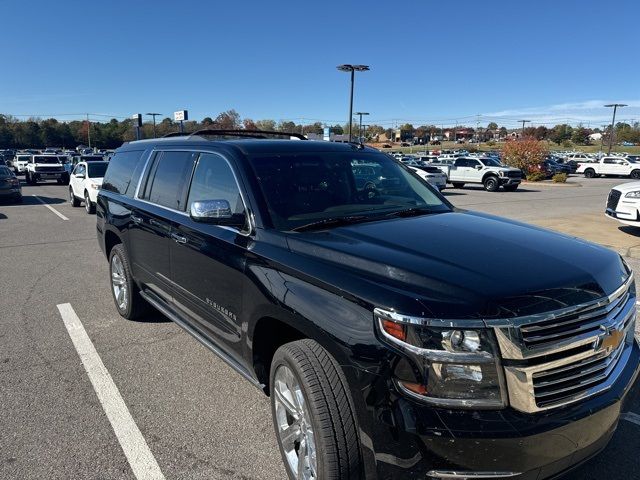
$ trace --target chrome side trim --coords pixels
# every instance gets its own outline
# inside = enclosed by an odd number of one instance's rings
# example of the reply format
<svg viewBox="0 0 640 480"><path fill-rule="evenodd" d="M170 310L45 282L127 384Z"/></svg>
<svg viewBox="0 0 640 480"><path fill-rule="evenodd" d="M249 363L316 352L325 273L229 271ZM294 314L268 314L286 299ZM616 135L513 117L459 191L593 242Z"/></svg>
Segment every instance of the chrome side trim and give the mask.
<svg viewBox="0 0 640 480"><path fill-rule="evenodd" d="M479 472L457 471L432 470L427 473L427 477L432 479L459 480L489 479L512 478L521 475L521 472Z"/></svg>

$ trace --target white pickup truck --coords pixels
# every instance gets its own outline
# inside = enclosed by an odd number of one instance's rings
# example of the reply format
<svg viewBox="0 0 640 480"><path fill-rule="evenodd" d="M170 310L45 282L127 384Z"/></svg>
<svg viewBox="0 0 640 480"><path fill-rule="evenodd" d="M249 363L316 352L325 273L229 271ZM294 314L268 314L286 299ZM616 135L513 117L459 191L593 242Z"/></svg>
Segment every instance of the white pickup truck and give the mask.
<svg viewBox="0 0 640 480"><path fill-rule="evenodd" d="M446 165L434 165L441 169L448 177L448 182L453 184L454 188L461 188L468 183L485 185L484 187L487 191L496 192L501 185L505 191L515 191L518 187L522 180L522 171L519 169L505 166L495 159L487 158L459 157L452 164Z"/></svg>
<svg viewBox="0 0 640 480"><path fill-rule="evenodd" d="M599 162L593 163L580 163L575 173L582 173L587 178L593 178L597 176L605 176L609 175L622 176L629 176L635 179L640 179L640 163L621 157L603 157Z"/></svg>

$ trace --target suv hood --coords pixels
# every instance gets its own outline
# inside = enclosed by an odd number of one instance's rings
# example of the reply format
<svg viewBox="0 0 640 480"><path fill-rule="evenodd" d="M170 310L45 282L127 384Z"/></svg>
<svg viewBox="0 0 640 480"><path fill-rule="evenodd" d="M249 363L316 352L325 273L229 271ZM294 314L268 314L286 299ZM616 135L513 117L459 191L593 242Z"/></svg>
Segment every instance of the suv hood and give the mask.
<svg viewBox="0 0 640 480"><path fill-rule="evenodd" d="M629 192L634 191L640 190L640 182L632 182L628 183L617 185L612 188L621 192L624 194ZM626 200L630 200L634 201L638 199L628 199Z"/></svg>
<svg viewBox="0 0 640 480"><path fill-rule="evenodd" d="M359 224L317 232L307 232L288 236L290 250L344 270L336 286L381 307L392 308L407 314L426 310L440 318L461 318L504 314L505 306L514 316L514 298L522 309L523 304L545 304L546 311L599 298L616 290L628 276L629 272L618 254L589 242L521 223L474 212L455 211L444 213ZM356 293L351 287L364 280ZM580 292L572 297L567 300L567 292Z"/></svg>

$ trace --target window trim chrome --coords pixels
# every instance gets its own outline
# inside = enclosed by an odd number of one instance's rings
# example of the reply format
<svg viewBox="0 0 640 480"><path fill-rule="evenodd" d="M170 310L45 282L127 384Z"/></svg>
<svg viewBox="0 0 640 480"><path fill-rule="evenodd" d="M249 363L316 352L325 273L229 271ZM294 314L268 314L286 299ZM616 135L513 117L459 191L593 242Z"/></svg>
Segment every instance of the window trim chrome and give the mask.
<svg viewBox="0 0 640 480"><path fill-rule="evenodd" d="M243 236L251 236L255 230L255 220L253 212L249 207L244 193L232 164L224 155L216 151L205 148L179 148L163 149L154 147L150 151L147 157L136 188L135 193L133 198L137 201L154 206L191 218L188 213L139 198L140 188L143 180L147 174L152 159L156 153L173 152L188 152L202 154L209 154L216 155L224 160L231 171L243 204L247 219L248 227L246 230L224 225L208 224L212 226L235 232ZM190 192L191 184L200 155L198 155L188 187Z"/></svg>

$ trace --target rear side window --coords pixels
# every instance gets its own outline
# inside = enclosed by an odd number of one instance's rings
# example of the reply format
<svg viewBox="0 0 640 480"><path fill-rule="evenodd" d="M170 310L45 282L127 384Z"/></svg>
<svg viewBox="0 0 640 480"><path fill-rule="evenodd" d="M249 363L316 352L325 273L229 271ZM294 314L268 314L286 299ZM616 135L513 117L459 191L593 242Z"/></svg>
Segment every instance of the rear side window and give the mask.
<svg viewBox="0 0 640 480"><path fill-rule="evenodd" d="M133 197L138 179L139 179L142 168L142 164L141 159L143 150L133 151L119 152L114 155L111 160L103 181L102 189L116 193L122 194Z"/></svg>
<svg viewBox="0 0 640 480"><path fill-rule="evenodd" d="M170 208L183 211L185 210L185 185L188 185L192 170L195 157L195 153L189 152L169 151L157 156L153 167L151 176L148 181L145 196L147 200L153 203Z"/></svg>

